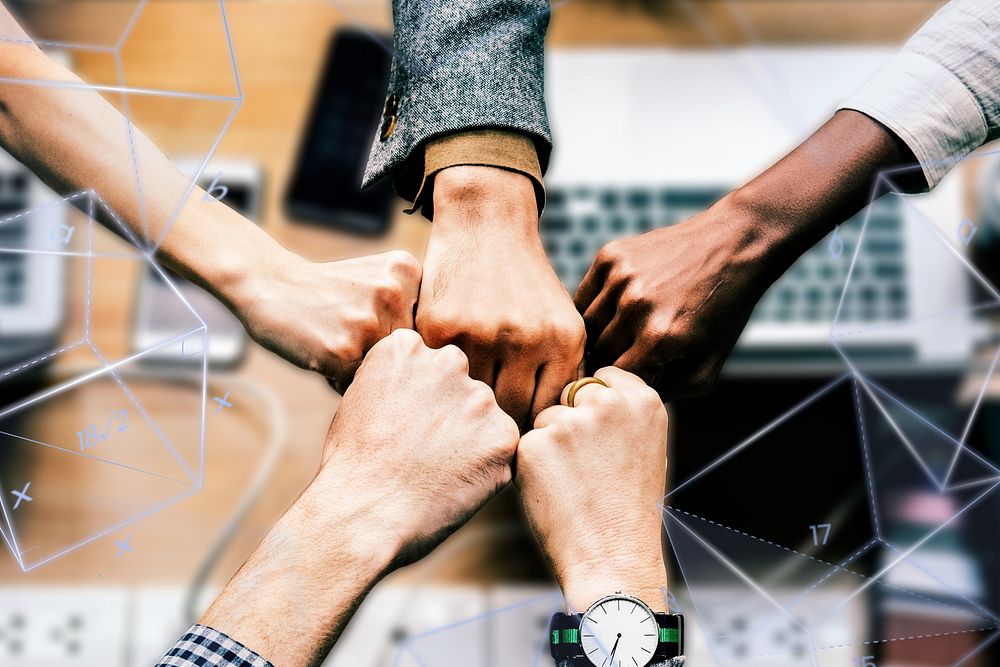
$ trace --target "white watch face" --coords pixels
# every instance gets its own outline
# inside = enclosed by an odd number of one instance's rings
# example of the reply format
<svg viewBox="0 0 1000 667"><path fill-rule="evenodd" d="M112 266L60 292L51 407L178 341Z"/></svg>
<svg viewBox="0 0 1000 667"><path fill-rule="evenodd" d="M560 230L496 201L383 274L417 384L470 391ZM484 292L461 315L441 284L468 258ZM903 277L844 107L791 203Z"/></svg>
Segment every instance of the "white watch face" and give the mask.
<svg viewBox="0 0 1000 667"><path fill-rule="evenodd" d="M580 641L584 652L592 664L601 667L643 667L649 663L658 645L659 628L652 611L640 601L629 597L612 596L596 602L584 616L580 628Z"/></svg>

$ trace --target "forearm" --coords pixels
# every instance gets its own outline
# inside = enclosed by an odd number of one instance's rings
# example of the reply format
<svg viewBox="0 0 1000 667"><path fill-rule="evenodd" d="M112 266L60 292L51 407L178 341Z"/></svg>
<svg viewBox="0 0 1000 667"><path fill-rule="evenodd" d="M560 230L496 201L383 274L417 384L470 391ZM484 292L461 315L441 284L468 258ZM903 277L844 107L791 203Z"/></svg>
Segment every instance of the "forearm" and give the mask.
<svg viewBox="0 0 1000 667"><path fill-rule="evenodd" d="M557 578L570 611L583 612L598 599L618 591L638 598L655 608L662 607L663 588L667 586L666 569L660 537L660 528L658 518L655 526L651 521L647 531L636 535L617 534L600 541L590 553L577 553L563 570L557 572ZM616 550L616 546L624 547Z"/></svg>
<svg viewBox="0 0 1000 667"><path fill-rule="evenodd" d="M312 485L276 525L207 611L199 622L226 634L281 667L303 667L320 664L369 590L388 570L395 555L393 536L384 534L380 529L378 499L364 500L372 494L351 493L349 483L335 486ZM335 488L344 490L338 499L316 497L315 488Z"/></svg>
<svg viewBox="0 0 1000 667"><path fill-rule="evenodd" d="M11 79L0 84L0 145L37 174L55 191L65 194L93 188L128 228L125 235L148 247L162 241L159 251L166 265L205 286L222 299L231 301L232 279L248 261L259 261L263 253L276 254L281 250L262 230L213 199L204 199L202 190L195 188L181 211L177 211L190 182L148 138L134 126L129 133L126 118L99 93L87 87L73 74L31 45L0 45L3 77ZM28 85L17 81L65 82L67 86ZM102 219L114 232L123 233L117 225ZM137 180L136 167L141 180L141 193ZM130 136L135 148L134 162Z"/></svg>
<svg viewBox="0 0 1000 667"><path fill-rule="evenodd" d="M903 143L882 125L861 113L845 110L839 112L798 147L770 168L716 204L738 230L740 251L753 263L766 267L765 281L773 281L804 252L840 224L866 206L873 195L884 195L884 190L876 190L878 175L883 170L912 162L914 158Z"/></svg>
<svg viewBox="0 0 1000 667"><path fill-rule="evenodd" d="M935 186L959 158L1000 135L1000 52L995 39L1000 23L1000 6L987 0L952 0L931 18L906 44L903 49L844 104L844 108L793 152L734 194L739 208L747 209L771 231L768 246L777 248L777 254L793 258L828 233L830 229L860 210L870 201L879 171L919 161L923 173L895 174L894 185L909 193Z"/></svg>

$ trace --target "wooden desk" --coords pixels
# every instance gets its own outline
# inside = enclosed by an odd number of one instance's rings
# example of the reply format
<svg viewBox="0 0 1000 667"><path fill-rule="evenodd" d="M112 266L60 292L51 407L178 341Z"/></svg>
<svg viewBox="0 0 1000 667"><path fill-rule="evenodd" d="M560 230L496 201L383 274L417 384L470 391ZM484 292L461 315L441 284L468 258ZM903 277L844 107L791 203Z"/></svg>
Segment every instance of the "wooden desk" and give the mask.
<svg viewBox="0 0 1000 667"><path fill-rule="evenodd" d="M118 560L111 536L24 577L8 561L0 559L0 579L19 581L179 581L189 576L234 504L260 453L266 429L262 408L252 391L240 391L239 382L261 383L279 392L291 429L281 466L217 571L219 580L227 578L311 477L318 462L321 442L339 399L319 377L294 368L255 346L235 378L212 376L210 395L221 395L232 384L235 408L208 418L207 482L203 492L126 529L136 551ZM349 20L330 0L258 0L226 4L245 102L217 152L218 157L249 157L262 165L266 180L263 225L284 244L313 259L329 259L402 247L421 257L429 228L423 219L398 215L390 234L380 239L362 239L290 223L282 213L281 202L331 31ZM738 3L696 2L702 13L694 17L675 3L648 14L637 3L576 0L558 7L553 18L550 43L555 46L628 45L702 47L759 40L776 43L829 42L900 43L941 3L937 0L820 0L795 4L782 0L744 0ZM215 3L173 0L152 3L136 26L126 48L129 73L142 81L191 82L210 87L220 82L206 79L205 59L215 54L219 36ZM78 0L41 6L31 20L46 31L70 35L76 27L101 26L103 18L120 16L122 3L115 0ZM205 140L195 116L180 124L173 113L145 109L141 115L149 133L184 144L187 136ZM390 29L389 1L342 0L352 15L381 30ZM462 532L517 519L518 510L509 492ZM107 79L112 64L104 54L81 53L75 67L84 79ZM503 554L487 557L489 539L470 546L465 563L491 563L489 572L502 572ZM98 294L96 300L134 299L137 271L124 277L118 295ZM51 415L53 422L79 423L84 415L72 412ZM101 319L108 331L126 331L127 320ZM483 568L465 567L458 576L482 577ZM524 574L516 565L509 565L511 577ZM743 15L732 13L737 4Z"/></svg>

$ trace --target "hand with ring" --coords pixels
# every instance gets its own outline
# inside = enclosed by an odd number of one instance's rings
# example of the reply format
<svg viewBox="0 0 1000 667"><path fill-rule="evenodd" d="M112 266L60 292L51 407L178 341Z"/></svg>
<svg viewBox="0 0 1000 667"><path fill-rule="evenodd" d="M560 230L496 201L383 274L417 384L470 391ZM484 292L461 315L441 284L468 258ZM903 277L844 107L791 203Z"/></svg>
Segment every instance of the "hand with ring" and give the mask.
<svg viewBox="0 0 1000 667"><path fill-rule="evenodd" d="M560 404L540 412L534 423L536 429L522 436L517 453L517 483L529 523L561 586L571 608L581 611L609 591L620 590L647 600L656 600L667 581L662 556L660 515L656 502L665 493L667 413L657 393L632 373L609 366L564 387Z"/></svg>
<svg viewBox="0 0 1000 667"><path fill-rule="evenodd" d="M589 384L598 384L605 387L609 387L605 382L595 377L583 377L571 383L566 386L563 393L564 399L561 398L561 404L571 407L575 407L575 397L580 388Z"/></svg>

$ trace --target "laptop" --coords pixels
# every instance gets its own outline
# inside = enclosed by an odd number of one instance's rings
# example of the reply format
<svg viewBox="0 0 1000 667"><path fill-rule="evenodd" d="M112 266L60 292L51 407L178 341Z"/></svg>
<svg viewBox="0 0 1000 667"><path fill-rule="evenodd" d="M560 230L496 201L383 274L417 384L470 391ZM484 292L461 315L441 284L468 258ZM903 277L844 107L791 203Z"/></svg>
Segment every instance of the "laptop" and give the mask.
<svg viewBox="0 0 1000 667"><path fill-rule="evenodd" d="M64 313L65 257L57 254L32 253L29 249L50 247L47 236L65 222L67 215L66 205L41 206L59 198L25 167L4 152L0 150L0 373L12 372L18 365L55 350ZM17 215L41 207L25 216Z"/></svg>
<svg viewBox="0 0 1000 667"><path fill-rule="evenodd" d="M547 97L556 146L547 179L548 201L541 225L546 250L558 275L572 294L603 243L684 221L778 160L830 116L895 50L866 48L756 48L725 51L676 51L659 49L553 50L547 60ZM967 293L967 278L959 264L935 272L907 270L920 256L927 236L914 233L913 209L891 196L870 209L866 237L838 323L874 331L850 337L853 344L906 364L929 360L945 364L967 360L977 331L969 314L955 313L948 339L908 334L903 326L877 331L879 324L909 321L927 314L956 309L954 295ZM823 371L844 364L831 350L829 339L853 249L865 217L865 211L838 229L848 250L838 259L822 241L804 255L763 297L726 367L725 373ZM955 220L961 208L957 179L946 179L932 194L919 198L923 214L930 220Z"/></svg>

